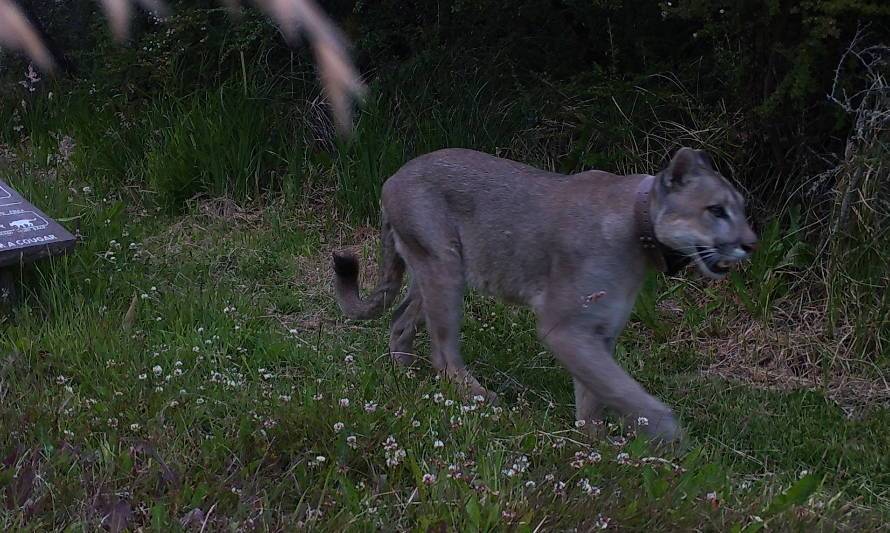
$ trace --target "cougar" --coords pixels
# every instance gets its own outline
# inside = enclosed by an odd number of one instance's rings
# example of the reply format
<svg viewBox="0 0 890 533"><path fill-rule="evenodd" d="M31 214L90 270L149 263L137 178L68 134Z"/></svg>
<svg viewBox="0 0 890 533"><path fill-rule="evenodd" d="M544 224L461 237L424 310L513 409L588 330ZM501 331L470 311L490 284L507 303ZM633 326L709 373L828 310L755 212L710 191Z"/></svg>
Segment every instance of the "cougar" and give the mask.
<svg viewBox="0 0 890 533"><path fill-rule="evenodd" d="M751 253L758 239L746 220L743 196L716 169L706 152L681 147L658 175L619 175L593 170L566 176L467 149L441 149L409 161L384 183L382 190L382 252L378 284L364 300L359 293L359 265L355 254L334 252L335 290L340 309L351 319L370 319L380 315L397 300L406 270L409 274L408 290L392 316L389 350L394 360L411 365L414 334L425 323L430 336L432 365L470 394L495 399L468 371L460 354L459 339L465 286L533 309L539 337L573 377L577 420L600 421L604 407L613 409L629 423L661 442L678 440L681 431L672 410L645 390L612 359L616 340L629 317L648 268L673 273L691 261L706 278L719 279Z"/></svg>

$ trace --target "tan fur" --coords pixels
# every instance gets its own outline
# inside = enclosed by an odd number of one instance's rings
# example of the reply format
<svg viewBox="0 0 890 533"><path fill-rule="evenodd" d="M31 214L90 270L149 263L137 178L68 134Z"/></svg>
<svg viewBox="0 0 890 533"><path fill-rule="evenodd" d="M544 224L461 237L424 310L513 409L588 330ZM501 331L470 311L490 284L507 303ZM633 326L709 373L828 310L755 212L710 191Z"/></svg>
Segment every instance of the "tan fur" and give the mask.
<svg viewBox="0 0 890 533"><path fill-rule="evenodd" d="M432 365L472 393L494 398L466 369L459 351L458 339L464 289L468 284L485 293L534 309L539 336L574 377L577 419L589 420L598 417L605 406L617 410L631 424L646 422L641 428L657 439L675 440L681 432L670 409L646 392L612 358L616 339L627 321L648 265L640 242L633 209L637 188L646 175L619 176L595 170L564 176L470 150L448 149L421 156L405 165L383 184L383 255L380 284L365 301L358 296L358 264L354 256L335 255L337 301L347 315L363 319L379 315L392 301L406 266L411 280L407 294L393 316L389 348L398 362L411 363L414 335L425 321L432 341ZM720 278L728 265L746 259L757 239L746 221L742 196L714 169L707 154L686 148L678 150L668 167L658 174L648 201L655 235L663 244L693 260L704 276Z"/></svg>

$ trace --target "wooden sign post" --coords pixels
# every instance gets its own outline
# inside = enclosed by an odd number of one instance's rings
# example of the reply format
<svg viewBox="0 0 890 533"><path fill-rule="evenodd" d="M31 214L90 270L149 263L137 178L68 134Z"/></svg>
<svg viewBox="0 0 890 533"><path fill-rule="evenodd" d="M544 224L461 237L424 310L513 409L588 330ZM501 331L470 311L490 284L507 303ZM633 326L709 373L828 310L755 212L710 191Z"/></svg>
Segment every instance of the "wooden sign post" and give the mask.
<svg viewBox="0 0 890 533"><path fill-rule="evenodd" d="M0 180L0 302L13 305L17 300L16 282L22 266L40 259L66 253L75 247L75 237L60 225L24 199L6 183Z"/></svg>

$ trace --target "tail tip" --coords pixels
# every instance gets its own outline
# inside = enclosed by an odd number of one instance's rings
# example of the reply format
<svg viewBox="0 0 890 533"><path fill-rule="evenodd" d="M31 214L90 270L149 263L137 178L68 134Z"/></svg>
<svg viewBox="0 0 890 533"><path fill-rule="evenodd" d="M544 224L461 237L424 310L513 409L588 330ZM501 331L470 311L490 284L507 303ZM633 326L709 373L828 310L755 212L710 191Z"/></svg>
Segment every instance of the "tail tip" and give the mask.
<svg viewBox="0 0 890 533"><path fill-rule="evenodd" d="M332 257L333 259L333 268L337 277L345 279L357 279L359 272L359 267L358 260L353 254L340 253L334 252Z"/></svg>

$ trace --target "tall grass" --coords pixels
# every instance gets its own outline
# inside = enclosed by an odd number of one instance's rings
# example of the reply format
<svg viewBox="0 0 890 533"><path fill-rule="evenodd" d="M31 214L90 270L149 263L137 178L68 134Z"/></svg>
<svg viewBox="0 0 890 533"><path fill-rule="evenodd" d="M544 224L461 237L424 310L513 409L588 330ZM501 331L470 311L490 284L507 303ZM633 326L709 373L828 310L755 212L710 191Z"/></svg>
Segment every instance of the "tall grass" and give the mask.
<svg viewBox="0 0 890 533"><path fill-rule="evenodd" d="M151 136L145 150L144 173L147 183L167 206L181 206L187 200L199 194L230 197L239 199L256 198L271 184L270 172L280 163L272 154L279 151L283 140L276 130L276 118L272 104L261 89L248 92L234 85L225 85L219 89L194 94L179 101L160 101L150 111L151 120L148 126Z"/></svg>

